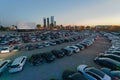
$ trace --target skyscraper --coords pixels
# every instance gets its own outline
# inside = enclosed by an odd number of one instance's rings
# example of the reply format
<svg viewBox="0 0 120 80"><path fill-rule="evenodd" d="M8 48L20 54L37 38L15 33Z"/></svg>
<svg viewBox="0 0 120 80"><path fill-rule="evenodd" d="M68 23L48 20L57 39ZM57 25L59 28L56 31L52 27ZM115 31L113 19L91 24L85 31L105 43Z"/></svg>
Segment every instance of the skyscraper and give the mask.
<svg viewBox="0 0 120 80"><path fill-rule="evenodd" d="M49 18L47 18L47 27L49 30Z"/></svg>
<svg viewBox="0 0 120 80"><path fill-rule="evenodd" d="M55 25L54 24L54 16L51 16L51 24Z"/></svg>
<svg viewBox="0 0 120 80"><path fill-rule="evenodd" d="M45 29L46 27L46 18L43 18L43 25Z"/></svg>
<svg viewBox="0 0 120 80"><path fill-rule="evenodd" d="M54 21L54 25L56 28L56 21Z"/></svg>

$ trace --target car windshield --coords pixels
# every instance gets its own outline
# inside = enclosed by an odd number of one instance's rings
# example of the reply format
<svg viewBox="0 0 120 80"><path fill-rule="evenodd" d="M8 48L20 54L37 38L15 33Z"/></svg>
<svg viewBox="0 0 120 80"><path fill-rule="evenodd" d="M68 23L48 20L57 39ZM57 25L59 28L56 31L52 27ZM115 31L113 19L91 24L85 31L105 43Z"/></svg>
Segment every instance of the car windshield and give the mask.
<svg viewBox="0 0 120 80"><path fill-rule="evenodd" d="M77 46L82 47L81 45L77 45Z"/></svg>
<svg viewBox="0 0 120 80"><path fill-rule="evenodd" d="M103 78L105 74L101 71L95 68L87 68L87 70L86 68L87 72L91 72L94 73L102 78Z"/></svg>
<svg viewBox="0 0 120 80"><path fill-rule="evenodd" d="M69 48L75 49L75 47L71 47Z"/></svg>
<svg viewBox="0 0 120 80"><path fill-rule="evenodd" d="M11 65L10 68L15 68L19 66L19 64L15 64L17 65Z"/></svg>

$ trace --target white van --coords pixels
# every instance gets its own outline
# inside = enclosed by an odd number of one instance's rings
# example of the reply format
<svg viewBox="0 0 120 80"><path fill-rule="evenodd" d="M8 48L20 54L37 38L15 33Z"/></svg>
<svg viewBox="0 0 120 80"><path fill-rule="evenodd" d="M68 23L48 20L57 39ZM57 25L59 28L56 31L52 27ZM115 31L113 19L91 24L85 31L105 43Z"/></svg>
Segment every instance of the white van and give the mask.
<svg viewBox="0 0 120 80"><path fill-rule="evenodd" d="M13 47L14 46L4 46L6 47L2 47L0 51L0 53L8 53L12 51Z"/></svg>
<svg viewBox="0 0 120 80"><path fill-rule="evenodd" d="M13 62L9 67L9 72L11 73L18 72L22 70L27 58L26 56L23 56L16 58Z"/></svg>

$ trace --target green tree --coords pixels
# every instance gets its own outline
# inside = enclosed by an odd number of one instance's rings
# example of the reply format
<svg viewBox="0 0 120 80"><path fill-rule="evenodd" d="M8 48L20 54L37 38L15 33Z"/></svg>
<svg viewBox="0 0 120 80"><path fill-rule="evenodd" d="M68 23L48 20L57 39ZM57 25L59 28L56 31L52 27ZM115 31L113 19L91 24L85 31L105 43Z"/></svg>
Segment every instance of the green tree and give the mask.
<svg viewBox="0 0 120 80"><path fill-rule="evenodd" d="M0 29L1 31L5 31L6 29L4 26L0 26Z"/></svg>
<svg viewBox="0 0 120 80"><path fill-rule="evenodd" d="M41 29L41 25L39 24L37 24L36 27L36 29Z"/></svg>

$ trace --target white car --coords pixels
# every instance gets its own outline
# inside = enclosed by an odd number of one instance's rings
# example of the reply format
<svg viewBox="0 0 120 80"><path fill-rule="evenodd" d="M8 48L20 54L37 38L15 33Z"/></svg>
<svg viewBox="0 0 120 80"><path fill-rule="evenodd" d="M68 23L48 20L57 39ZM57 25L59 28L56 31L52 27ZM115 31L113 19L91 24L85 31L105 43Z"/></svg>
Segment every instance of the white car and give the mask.
<svg viewBox="0 0 120 80"><path fill-rule="evenodd" d="M69 48L73 50L73 52L77 53L81 50L76 46L67 46L67 48Z"/></svg>
<svg viewBox="0 0 120 80"><path fill-rule="evenodd" d="M2 41L0 44L3 45L5 45L9 42L7 41Z"/></svg>
<svg viewBox="0 0 120 80"><path fill-rule="evenodd" d="M89 67L86 65L80 65L77 67L77 71L84 75L84 76L90 80L111 80L111 77L106 74L100 70L94 67Z"/></svg>
<svg viewBox="0 0 120 80"><path fill-rule="evenodd" d="M0 51L0 53L8 53L12 51L13 47L14 46L4 46L6 47L2 47Z"/></svg>
<svg viewBox="0 0 120 80"><path fill-rule="evenodd" d="M26 56L23 56L16 58L13 62L9 67L9 72L11 73L18 72L22 70L25 63L27 59L27 57Z"/></svg>
<svg viewBox="0 0 120 80"><path fill-rule="evenodd" d="M47 42L43 42L42 44L46 47L50 46L51 45Z"/></svg>
<svg viewBox="0 0 120 80"><path fill-rule="evenodd" d="M2 60L4 61L0 61L0 73L1 75L3 71L5 71L8 65L11 61L12 60Z"/></svg>

